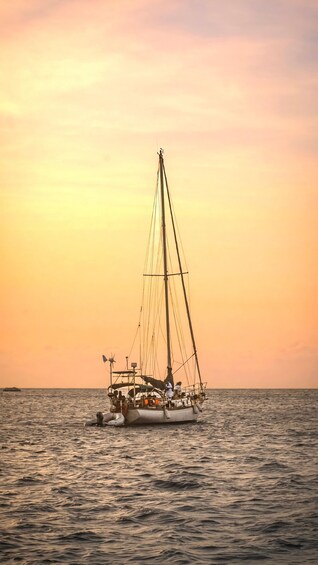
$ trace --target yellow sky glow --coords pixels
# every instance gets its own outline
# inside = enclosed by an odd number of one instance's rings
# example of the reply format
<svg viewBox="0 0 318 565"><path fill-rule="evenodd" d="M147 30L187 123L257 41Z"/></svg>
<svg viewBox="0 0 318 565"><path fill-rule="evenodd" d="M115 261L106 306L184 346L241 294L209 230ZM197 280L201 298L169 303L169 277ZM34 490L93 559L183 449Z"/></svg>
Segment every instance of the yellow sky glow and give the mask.
<svg viewBox="0 0 318 565"><path fill-rule="evenodd" d="M165 4L155 0L59 0L14 0L0 3L0 51L1 199L1 386L42 387L100 387L108 383L100 355L114 353L120 366L130 349L138 320L144 259L156 178L158 148L164 146L166 168L190 273L191 303L204 380L212 387L317 387L318 352L317 271L317 125L318 47L316 37L318 6L310 0L231 1L201 0L174 0Z"/></svg>

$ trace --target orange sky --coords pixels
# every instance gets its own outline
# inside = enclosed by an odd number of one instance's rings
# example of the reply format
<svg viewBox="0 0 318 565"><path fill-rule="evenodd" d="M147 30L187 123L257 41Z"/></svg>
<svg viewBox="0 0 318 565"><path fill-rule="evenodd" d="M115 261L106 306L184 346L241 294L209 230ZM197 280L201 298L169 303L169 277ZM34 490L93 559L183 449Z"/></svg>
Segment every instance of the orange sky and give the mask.
<svg viewBox="0 0 318 565"><path fill-rule="evenodd" d="M0 1L1 246L1 311L0 386L43 387L99 387L107 384L107 374L100 355L115 353L119 366L129 352L138 320L144 259L156 176L158 147L164 147L166 167L191 278L191 302L203 377L211 387L316 387L318 383L317 292L317 170L318 4L312 0L197 0L90 0L5 0Z"/></svg>

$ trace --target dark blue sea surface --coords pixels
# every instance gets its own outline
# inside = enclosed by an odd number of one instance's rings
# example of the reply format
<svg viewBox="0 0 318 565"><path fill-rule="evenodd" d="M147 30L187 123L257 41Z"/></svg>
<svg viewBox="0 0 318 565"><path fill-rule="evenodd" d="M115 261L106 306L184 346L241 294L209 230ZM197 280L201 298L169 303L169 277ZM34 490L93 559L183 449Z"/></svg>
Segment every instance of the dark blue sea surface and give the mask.
<svg viewBox="0 0 318 565"><path fill-rule="evenodd" d="M0 562L34 564L54 563L91 564L178 564L251 563L318 564L318 503L317 499L318 441L317 416L318 390L210 390L205 410L198 423L132 428L85 428L83 424L107 407L106 392L99 390L29 390L18 393L0 393L1 431Z"/></svg>

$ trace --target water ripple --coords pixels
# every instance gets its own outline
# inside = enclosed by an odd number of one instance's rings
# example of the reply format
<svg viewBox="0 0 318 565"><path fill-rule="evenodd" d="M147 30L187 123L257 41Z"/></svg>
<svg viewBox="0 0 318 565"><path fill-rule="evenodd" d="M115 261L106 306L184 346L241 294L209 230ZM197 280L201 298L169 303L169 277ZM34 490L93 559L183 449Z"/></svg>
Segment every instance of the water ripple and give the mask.
<svg viewBox="0 0 318 565"><path fill-rule="evenodd" d="M2 483L0 495L0 563L20 562L26 564L59 563L101 565L117 563L188 564L239 563L243 561L294 565L318 563L317 529L318 453L317 412L318 391L211 391L202 420L195 424L119 429L84 428L84 422L99 410L104 410L105 393L98 390L28 390L13 396L0 395L2 441L0 474Z"/></svg>

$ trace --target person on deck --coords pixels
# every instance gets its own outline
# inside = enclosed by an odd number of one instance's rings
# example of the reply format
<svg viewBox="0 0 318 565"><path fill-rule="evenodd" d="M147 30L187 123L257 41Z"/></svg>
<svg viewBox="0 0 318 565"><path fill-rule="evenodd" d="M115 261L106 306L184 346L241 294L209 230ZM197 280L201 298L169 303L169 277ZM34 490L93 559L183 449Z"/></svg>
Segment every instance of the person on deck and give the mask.
<svg viewBox="0 0 318 565"><path fill-rule="evenodd" d="M174 388L174 397L177 398L181 397L182 392L181 387L181 381L180 381L178 382L177 382Z"/></svg>
<svg viewBox="0 0 318 565"><path fill-rule="evenodd" d="M166 385L166 395L168 402L169 407L171 405L171 401L173 397L173 390L172 385L169 381Z"/></svg>

